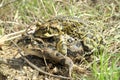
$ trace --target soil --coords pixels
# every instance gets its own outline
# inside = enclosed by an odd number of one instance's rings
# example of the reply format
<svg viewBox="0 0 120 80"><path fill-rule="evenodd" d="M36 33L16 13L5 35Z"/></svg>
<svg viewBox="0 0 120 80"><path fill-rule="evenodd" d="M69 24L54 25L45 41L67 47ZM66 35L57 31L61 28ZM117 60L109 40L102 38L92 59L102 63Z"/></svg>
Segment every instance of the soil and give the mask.
<svg viewBox="0 0 120 80"><path fill-rule="evenodd" d="M8 61L10 63L8 64L0 64L0 80L64 80L62 79L57 78L53 77L52 77L42 74L38 71L30 67L22 58L15 47L9 46L4 46L0 52L0 58L4 58L3 59ZM30 55L29 55L25 57L27 58L27 59L33 63L38 67L45 71L50 73L53 74L65 76L69 75L68 74L68 72L66 67L61 65L58 63L54 63L53 61L47 60L42 59L38 57ZM45 60L46 61L46 65L45 62Z"/></svg>

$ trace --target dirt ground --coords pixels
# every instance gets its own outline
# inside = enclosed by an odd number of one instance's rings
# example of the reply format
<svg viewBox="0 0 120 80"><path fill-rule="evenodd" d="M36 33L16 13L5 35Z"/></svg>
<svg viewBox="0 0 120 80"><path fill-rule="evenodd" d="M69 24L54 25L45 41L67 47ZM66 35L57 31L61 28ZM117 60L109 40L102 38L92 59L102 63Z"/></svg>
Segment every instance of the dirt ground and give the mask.
<svg viewBox="0 0 120 80"><path fill-rule="evenodd" d="M62 80L64 79L60 79L58 78L52 77L42 74L38 71L37 70L32 68L24 61L20 55L20 54L17 53L17 49L15 47L11 46L4 46L0 52L0 56L1 60L3 57L3 60L6 60L10 63L8 64L0 64L0 80ZM53 61L47 60L46 61L47 64L46 65L44 59L39 58L35 56L27 55L29 56L26 56L27 59L33 63L38 67L45 71L50 73L53 74L67 76L68 74L67 67L63 66L58 63L54 63Z"/></svg>

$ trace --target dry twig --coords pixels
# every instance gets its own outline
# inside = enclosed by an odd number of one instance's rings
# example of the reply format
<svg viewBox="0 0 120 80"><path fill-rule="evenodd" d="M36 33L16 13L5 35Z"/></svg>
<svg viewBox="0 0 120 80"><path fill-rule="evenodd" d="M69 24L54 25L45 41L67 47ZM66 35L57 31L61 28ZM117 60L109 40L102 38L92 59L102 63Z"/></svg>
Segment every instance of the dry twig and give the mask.
<svg viewBox="0 0 120 80"><path fill-rule="evenodd" d="M5 41L13 40L13 39L23 36L21 34L25 32L27 30L22 30L17 32L16 32L6 35L5 35L1 37L0 38L0 45L3 45Z"/></svg>

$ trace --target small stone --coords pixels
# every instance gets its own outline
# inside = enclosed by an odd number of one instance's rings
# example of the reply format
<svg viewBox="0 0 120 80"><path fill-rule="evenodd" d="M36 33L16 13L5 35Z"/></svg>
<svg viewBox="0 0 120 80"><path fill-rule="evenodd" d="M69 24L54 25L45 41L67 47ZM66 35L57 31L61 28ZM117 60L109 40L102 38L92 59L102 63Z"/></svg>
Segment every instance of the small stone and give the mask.
<svg viewBox="0 0 120 80"><path fill-rule="evenodd" d="M27 70L27 67L25 66L22 67L24 68L22 69Z"/></svg>
<svg viewBox="0 0 120 80"><path fill-rule="evenodd" d="M18 76L17 76L13 79L16 80L22 80L22 77Z"/></svg>
<svg viewBox="0 0 120 80"><path fill-rule="evenodd" d="M50 80L47 78L45 78L45 80Z"/></svg>
<svg viewBox="0 0 120 80"><path fill-rule="evenodd" d="M56 66L53 70L53 73L57 73L58 72L58 68Z"/></svg>

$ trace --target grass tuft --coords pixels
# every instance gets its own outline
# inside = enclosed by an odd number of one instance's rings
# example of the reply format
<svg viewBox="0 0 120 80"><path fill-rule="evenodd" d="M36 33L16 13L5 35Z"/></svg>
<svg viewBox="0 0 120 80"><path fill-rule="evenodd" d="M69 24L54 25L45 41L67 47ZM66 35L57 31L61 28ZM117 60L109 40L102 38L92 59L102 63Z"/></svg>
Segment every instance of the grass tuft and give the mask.
<svg viewBox="0 0 120 80"><path fill-rule="evenodd" d="M8 34L12 32L18 31L27 27L33 23L37 21L43 21L52 17L61 15L66 16L64 15L71 16L76 16L90 23L90 26L94 26L93 27L95 30L100 32L100 34L99 35L103 37L105 41L104 45L105 45L102 50L101 49L99 54L98 51L95 52L93 58L94 56L94 61L92 62L90 67L92 70L91 75L93 76L80 76L76 74L73 74L74 78L80 80L119 80L120 78L119 73L120 75L120 1L118 0L17 0L13 2L11 2L8 0L3 0L1 1L0 2L0 35L6 34L7 33Z"/></svg>

